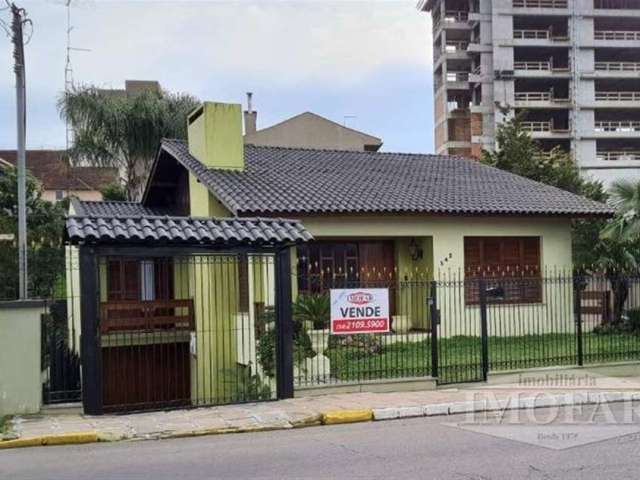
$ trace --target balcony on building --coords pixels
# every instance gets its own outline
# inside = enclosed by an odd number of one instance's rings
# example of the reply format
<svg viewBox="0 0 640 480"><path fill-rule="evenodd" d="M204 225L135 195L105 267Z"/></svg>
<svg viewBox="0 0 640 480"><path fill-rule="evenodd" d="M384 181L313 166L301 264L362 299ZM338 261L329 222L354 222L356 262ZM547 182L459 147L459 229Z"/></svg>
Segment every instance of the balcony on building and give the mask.
<svg viewBox="0 0 640 480"><path fill-rule="evenodd" d="M468 58L467 50L469 43L469 32L449 32L445 35L442 35L437 37L434 42L434 64L437 65L446 60L453 59L464 60Z"/></svg>
<svg viewBox="0 0 640 480"><path fill-rule="evenodd" d="M569 79L538 79L520 78L515 80L514 86L515 90L514 98L516 108L539 109L566 109L571 107L569 84Z"/></svg>
<svg viewBox="0 0 640 480"><path fill-rule="evenodd" d="M568 155L571 151L571 140L567 138L568 139L537 139L536 143L540 148L540 154L537 156L542 159L550 159L554 153L560 154L564 154Z"/></svg>
<svg viewBox="0 0 640 480"><path fill-rule="evenodd" d="M520 116L522 129L528 132L535 139L542 139L569 138L571 135L571 129L568 111L525 110L520 110L516 109L516 114Z"/></svg>
<svg viewBox="0 0 640 480"><path fill-rule="evenodd" d="M640 75L640 45L636 48L595 48L595 57L594 70L593 74L586 73L582 76L589 78L620 78L637 79Z"/></svg>
<svg viewBox="0 0 640 480"><path fill-rule="evenodd" d="M438 4L438 6L434 6L432 13L432 22L434 34L441 29L452 30L460 29L465 30L469 28L468 20L469 16L469 0L446 0L443 11Z"/></svg>
<svg viewBox="0 0 640 480"><path fill-rule="evenodd" d="M595 79L595 108L640 109L640 82L636 79Z"/></svg>
<svg viewBox="0 0 640 480"><path fill-rule="evenodd" d="M538 77L570 77L569 53L567 48L531 47L516 47L514 50L514 69L516 76L533 78Z"/></svg>
<svg viewBox="0 0 640 480"><path fill-rule="evenodd" d="M604 16L620 18L627 17L640 17L640 2L637 0L594 0L594 4L595 14L599 17L604 17Z"/></svg>
<svg viewBox="0 0 640 480"><path fill-rule="evenodd" d="M640 108L638 111L630 110L596 110L594 117L594 129L593 138L601 138L640 139Z"/></svg>
<svg viewBox="0 0 640 480"><path fill-rule="evenodd" d="M567 45L569 41L568 22L567 17L535 16L513 16L513 45L520 46L550 46Z"/></svg>
<svg viewBox="0 0 640 480"><path fill-rule="evenodd" d="M493 45L486 43L481 43L481 36L480 29L481 27L479 23L477 23L470 32L470 36L469 45L467 49L469 53L474 54L487 53L491 53L493 50Z"/></svg>
<svg viewBox="0 0 640 480"><path fill-rule="evenodd" d="M544 10L549 9L553 10L562 9L568 9L568 0L512 0L512 7L515 9L523 8L521 9L536 9L540 11L532 13L539 14L544 13Z"/></svg>
<svg viewBox="0 0 640 480"><path fill-rule="evenodd" d="M613 48L617 48L640 47L640 17L608 18L594 18L594 46L598 47Z"/></svg>
<svg viewBox="0 0 640 480"><path fill-rule="evenodd" d="M605 162L615 164L615 166L628 166L637 168L640 167L640 137L633 139L600 139L596 140L596 160L599 162Z"/></svg>

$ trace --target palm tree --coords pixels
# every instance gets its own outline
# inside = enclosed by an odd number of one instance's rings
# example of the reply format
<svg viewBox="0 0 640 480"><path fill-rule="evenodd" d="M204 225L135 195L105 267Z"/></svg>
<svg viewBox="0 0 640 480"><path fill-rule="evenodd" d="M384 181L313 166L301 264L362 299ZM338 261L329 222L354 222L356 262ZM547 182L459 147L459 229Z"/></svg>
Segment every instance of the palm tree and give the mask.
<svg viewBox="0 0 640 480"><path fill-rule="evenodd" d="M139 194L152 161L157 152L160 140L164 137L177 138L186 138L186 117L198 104L198 100L187 94L173 94L163 91L145 91L133 94L115 94L110 91L89 86L75 88L60 97L58 105L61 116L69 123L74 135L74 141L69 153L72 160L95 166L105 166L118 168L129 200L135 200Z"/></svg>
<svg viewBox="0 0 640 480"><path fill-rule="evenodd" d="M634 182L627 180L620 180L615 182L611 188L611 193L612 203L616 208L617 212L614 218L602 231L602 238L612 240L627 242L637 242L640 238L640 182Z"/></svg>
<svg viewBox="0 0 640 480"><path fill-rule="evenodd" d="M621 323L625 305L628 299L630 287L629 272L637 271L639 265L638 261L640 253L639 242L627 242L616 240L601 239L594 247L597 259L595 267L604 274L605 278L610 282L613 298L612 318L606 320L615 325Z"/></svg>
<svg viewBox="0 0 640 480"><path fill-rule="evenodd" d="M593 247L597 254L597 265L605 274L611 285L613 294L613 315L612 322L616 324L621 322L623 310L629 294L629 285L628 272L637 270L640 264L640 183L627 180L619 180L614 183L610 191L611 195L611 202L616 208L616 213L613 219L606 224L601 233L601 241Z"/></svg>

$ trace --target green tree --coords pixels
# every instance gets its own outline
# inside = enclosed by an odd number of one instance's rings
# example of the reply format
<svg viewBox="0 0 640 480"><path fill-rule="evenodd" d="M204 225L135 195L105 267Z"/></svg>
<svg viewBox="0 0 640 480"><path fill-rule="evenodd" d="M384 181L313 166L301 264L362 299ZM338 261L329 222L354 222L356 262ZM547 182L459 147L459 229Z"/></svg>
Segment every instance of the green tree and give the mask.
<svg viewBox="0 0 640 480"><path fill-rule="evenodd" d="M611 186L612 203L616 208L617 212L615 216L603 230L602 235L603 239L613 240L621 242L636 242L640 240L640 182L634 182L627 180L619 180Z"/></svg>
<svg viewBox="0 0 640 480"><path fill-rule="evenodd" d="M483 151L481 162L505 170L521 176L602 202L608 199L601 183L584 179L569 154L556 147L546 155L540 147L522 127L521 117L516 116L499 125L496 134L496 151ZM580 269L598 262L598 255L593 247L600 239L600 232L606 222L602 220L573 220L573 262Z"/></svg>
<svg viewBox="0 0 640 480"><path fill-rule="evenodd" d="M92 165L116 167L122 175L128 199L135 200L139 194L151 163L157 152L160 140L165 137L178 138L186 138L186 117L198 104L198 100L189 95L168 93L164 91L145 91L133 94L115 95L111 92L98 89L91 86L75 87L60 97L58 105L61 116L70 124L74 134L74 143L69 152L72 160L87 162Z"/></svg>
<svg viewBox="0 0 640 480"><path fill-rule="evenodd" d="M100 191L105 201L123 201L127 200L127 192L125 188L119 184L115 183L106 186L102 189Z"/></svg>
<svg viewBox="0 0 640 480"><path fill-rule="evenodd" d="M600 240L596 245L594 249L598 258L596 265L605 273L611 285L613 294L613 313L611 321L615 327L621 323L623 310L628 297L630 287L629 283L628 272L637 270L639 266L640 252L640 182L634 182L627 180L620 180L614 183L610 191L612 203L616 208L616 214L604 227L601 231Z"/></svg>
<svg viewBox="0 0 640 480"><path fill-rule="evenodd" d="M33 177L28 174L26 183L27 227L29 281L29 294L34 297L50 297L54 292L60 279L64 278L64 248L62 242L65 212L63 202L53 204L42 199L39 185ZM10 299L16 297L18 289L17 216L17 171L13 168L0 168L0 233L13 234L14 241L3 241L0 250L0 299Z"/></svg>
<svg viewBox="0 0 640 480"><path fill-rule="evenodd" d="M613 299L612 317L608 320L612 325L616 326L621 324L625 306L629 295L630 285L629 272L636 271L639 265L638 260L640 257L640 243L637 241L624 241L617 239L610 239L602 238L592 246L596 260L593 269L602 273L610 283Z"/></svg>

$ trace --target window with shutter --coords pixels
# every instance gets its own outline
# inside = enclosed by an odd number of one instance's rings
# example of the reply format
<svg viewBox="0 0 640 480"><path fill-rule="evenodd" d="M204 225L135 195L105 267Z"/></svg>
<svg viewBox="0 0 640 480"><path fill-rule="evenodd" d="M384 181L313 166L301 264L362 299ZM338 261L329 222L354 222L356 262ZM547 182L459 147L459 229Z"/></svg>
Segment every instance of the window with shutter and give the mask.
<svg viewBox="0 0 640 480"><path fill-rule="evenodd" d="M484 278L488 287L501 287L504 291L504 297L495 302L500 303L538 303L542 301L541 271L540 264L540 237L465 237L464 244L465 300L467 304L474 304L479 302L478 278Z"/></svg>

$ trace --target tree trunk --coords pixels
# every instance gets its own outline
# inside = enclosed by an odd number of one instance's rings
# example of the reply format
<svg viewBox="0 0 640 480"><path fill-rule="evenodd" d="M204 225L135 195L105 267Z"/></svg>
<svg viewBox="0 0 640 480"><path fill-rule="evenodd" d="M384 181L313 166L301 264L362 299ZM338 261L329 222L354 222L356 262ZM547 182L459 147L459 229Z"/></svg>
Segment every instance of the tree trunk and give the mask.
<svg viewBox="0 0 640 480"><path fill-rule="evenodd" d="M608 277L612 287L613 301L612 318L609 320L612 325L619 325L622 321L622 315L624 311L624 307L628 298L629 292L629 284L627 279L623 276L614 275Z"/></svg>

